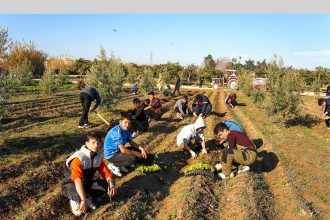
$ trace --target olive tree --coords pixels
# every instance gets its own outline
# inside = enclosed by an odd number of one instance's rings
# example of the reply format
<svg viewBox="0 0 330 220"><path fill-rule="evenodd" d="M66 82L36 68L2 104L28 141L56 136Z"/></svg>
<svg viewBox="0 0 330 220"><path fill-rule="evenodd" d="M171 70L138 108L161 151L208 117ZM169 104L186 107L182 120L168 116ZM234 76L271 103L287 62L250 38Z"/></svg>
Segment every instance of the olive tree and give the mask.
<svg viewBox="0 0 330 220"><path fill-rule="evenodd" d="M106 109L110 109L115 101L115 100L119 98L122 90L122 86L125 78L125 74L120 61L113 56L109 60L107 57L106 52L101 46L100 53L97 60L92 64L87 73L86 78L86 83L88 86L92 86L96 88L100 93L102 100L102 106L106 108Z"/></svg>

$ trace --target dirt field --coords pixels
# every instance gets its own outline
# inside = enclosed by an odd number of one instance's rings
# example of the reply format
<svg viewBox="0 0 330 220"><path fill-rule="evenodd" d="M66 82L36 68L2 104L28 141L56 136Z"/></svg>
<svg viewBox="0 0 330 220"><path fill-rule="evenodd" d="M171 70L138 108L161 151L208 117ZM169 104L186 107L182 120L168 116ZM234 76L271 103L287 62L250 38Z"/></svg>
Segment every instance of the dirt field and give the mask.
<svg viewBox="0 0 330 220"><path fill-rule="evenodd" d="M224 103L225 96L229 91L183 89L181 93L189 96L190 103L197 92L207 95L212 102L213 108L211 115L206 118L207 127L205 131L207 144L211 151L207 156L199 155L197 159L191 159L176 146L175 138L183 126L195 122L191 117L183 120L176 119L173 110L174 103L179 97L165 97L159 95L163 104L165 113L160 121L152 122L148 131L134 140L151 152L157 154L156 162L163 168L160 172L146 175L134 171L116 180L119 191L118 195L110 202L108 198L101 198L98 204L99 208L82 217L88 219L268 219L329 219L330 213L330 149L330 132L323 123L321 112L313 97L305 97L302 111L304 116L287 122L286 126L275 122L252 104L250 100L242 94L238 92L238 101L240 105L233 109L227 108ZM61 194L61 185L65 169L64 164L68 156L81 146L85 134L89 131L97 131L105 135L105 124L94 114L90 115L91 128L81 130L77 129L81 108L79 100L79 92L75 90L67 90L48 97L35 92L17 95L7 104L0 106L5 115L0 124L0 219L72 219L67 200ZM215 124L224 119L235 119L241 122L251 138L258 145L258 160L252 167L252 172L239 174L234 178L222 180L200 176L184 177L181 171L184 166L200 161L214 165L219 162L221 152L217 145L212 132ZM127 92L111 112L100 112L106 119L118 118L118 112L132 108L133 95Z"/></svg>

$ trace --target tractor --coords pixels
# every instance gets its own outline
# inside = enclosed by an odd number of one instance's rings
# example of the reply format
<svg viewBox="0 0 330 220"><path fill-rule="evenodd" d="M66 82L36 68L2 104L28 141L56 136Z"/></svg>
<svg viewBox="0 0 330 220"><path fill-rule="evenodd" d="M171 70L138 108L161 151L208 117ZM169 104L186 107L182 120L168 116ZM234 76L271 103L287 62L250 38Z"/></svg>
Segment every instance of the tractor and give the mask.
<svg viewBox="0 0 330 220"><path fill-rule="evenodd" d="M220 78L212 78L212 82L211 84L213 89L220 89L220 87L225 87L225 86L230 89L236 90L239 89L238 86L238 79L236 74L236 70L226 69L225 72L224 77ZM260 89L269 90L268 86L267 85L267 78L259 77L254 77L250 80L252 80L252 83L255 88Z"/></svg>
<svg viewBox="0 0 330 220"><path fill-rule="evenodd" d="M236 90L238 89L238 85L237 81L238 81L236 73L236 70L226 69L225 72L224 77L220 78L212 78L212 88L214 89L218 89L222 86L226 86L230 89Z"/></svg>

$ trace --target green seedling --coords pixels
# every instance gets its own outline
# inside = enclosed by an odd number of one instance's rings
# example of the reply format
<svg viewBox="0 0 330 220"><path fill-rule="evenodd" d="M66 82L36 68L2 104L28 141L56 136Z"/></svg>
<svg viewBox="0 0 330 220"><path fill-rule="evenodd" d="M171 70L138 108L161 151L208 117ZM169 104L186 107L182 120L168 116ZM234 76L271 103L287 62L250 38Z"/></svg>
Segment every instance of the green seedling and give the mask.
<svg viewBox="0 0 330 220"><path fill-rule="evenodd" d="M158 164L154 163L150 166L146 166L141 164L137 164L136 169L138 172L145 173L151 173L156 172L161 170L160 166Z"/></svg>
<svg viewBox="0 0 330 220"><path fill-rule="evenodd" d="M213 172L214 172L214 168L211 165L202 163L196 163L194 164L193 164L183 169L183 172L186 173L190 171L197 170L209 170Z"/></svg>

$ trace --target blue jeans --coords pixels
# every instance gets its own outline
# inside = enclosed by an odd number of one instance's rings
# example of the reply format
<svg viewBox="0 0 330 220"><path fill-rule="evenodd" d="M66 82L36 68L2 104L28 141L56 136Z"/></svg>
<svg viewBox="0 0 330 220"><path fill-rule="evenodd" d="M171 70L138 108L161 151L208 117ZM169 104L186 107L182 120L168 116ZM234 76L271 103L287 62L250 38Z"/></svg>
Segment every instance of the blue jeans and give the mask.
<svg viewBox="0 0 330 220"><path fill-rule="evenodd" d="M212 107L211 103L208 103L206 108L204 112L202 112L202 108L200 108L197 106L196 105L193 109L193 112L196 112L197 114L198 115L202 113L203 113L205 117L211 112L212 108Z"/></svg>

